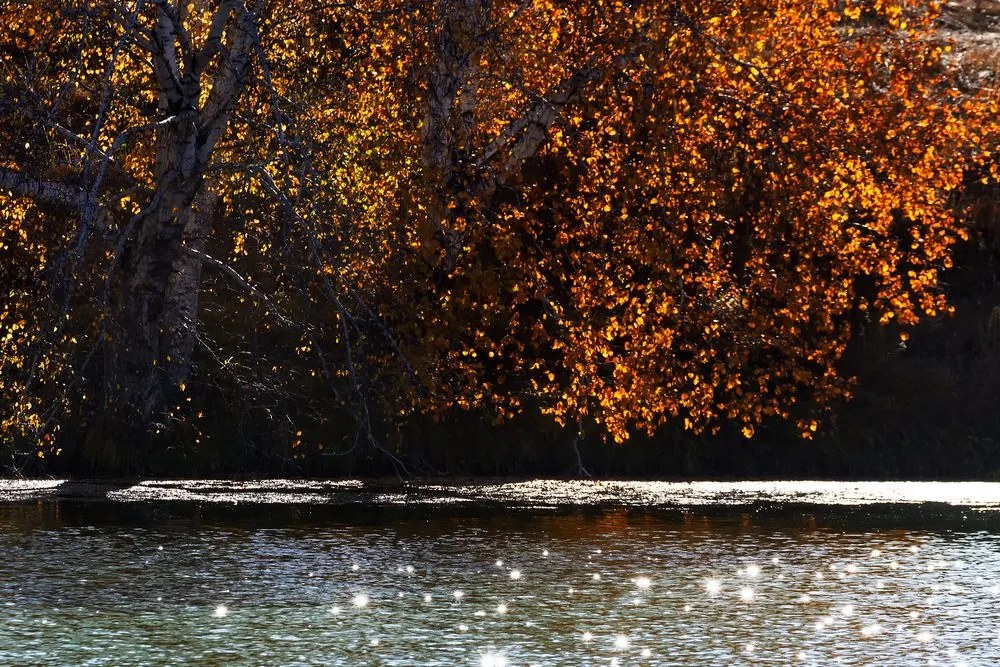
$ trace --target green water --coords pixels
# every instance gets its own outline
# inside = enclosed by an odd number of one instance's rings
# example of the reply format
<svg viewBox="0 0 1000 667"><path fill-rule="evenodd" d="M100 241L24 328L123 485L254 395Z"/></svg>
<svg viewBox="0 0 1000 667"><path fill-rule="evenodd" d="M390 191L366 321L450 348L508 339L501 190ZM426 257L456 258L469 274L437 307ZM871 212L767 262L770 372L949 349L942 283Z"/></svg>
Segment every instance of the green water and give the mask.
<svg viewBox="0 0 1000 667"><path fill-rule="evenodd" d="M571 503L558 494L518 505L511 496L479 490L477 502L425 501L407 506L396 497L353 495L350 502L288 504L289 495L267 504L219 502L77 500L27 495L0 503L0 664L5 665L651 665L1000 665L1000 514L961 506L880 504L755 505L667 502L644 506L633 497Z"/></svg>

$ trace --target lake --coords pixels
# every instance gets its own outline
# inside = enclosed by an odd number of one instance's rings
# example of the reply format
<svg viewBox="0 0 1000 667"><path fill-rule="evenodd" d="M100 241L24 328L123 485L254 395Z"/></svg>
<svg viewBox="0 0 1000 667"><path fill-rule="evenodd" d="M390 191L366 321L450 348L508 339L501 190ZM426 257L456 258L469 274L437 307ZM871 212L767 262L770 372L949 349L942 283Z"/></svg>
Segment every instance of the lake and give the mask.
<svg viewBox="0 0 1000 667"><path fill-rule="evenodd" d="M1000 663L1000 484L773 482L764 483L538 482L463 485L279 481L255 483L200 481L91 486L59 482L0 482L0 665L471 665L993 665Z"/></svg>

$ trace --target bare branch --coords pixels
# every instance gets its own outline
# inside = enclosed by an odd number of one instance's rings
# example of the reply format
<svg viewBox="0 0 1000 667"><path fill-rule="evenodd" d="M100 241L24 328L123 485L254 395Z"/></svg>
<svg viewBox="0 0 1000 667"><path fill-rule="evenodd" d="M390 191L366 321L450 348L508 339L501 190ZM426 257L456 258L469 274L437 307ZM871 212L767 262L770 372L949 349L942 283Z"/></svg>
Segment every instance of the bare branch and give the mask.
<svg viewBox="0 0 1000 667"><path fill-rule="evenodd" d="M269 311L284 325L293 326L293 322L283 315L268 295L260 291L230 265L190 246L184 245L181 250L185 253L217 268L238 283L241 287L263 303Z"/></svg>

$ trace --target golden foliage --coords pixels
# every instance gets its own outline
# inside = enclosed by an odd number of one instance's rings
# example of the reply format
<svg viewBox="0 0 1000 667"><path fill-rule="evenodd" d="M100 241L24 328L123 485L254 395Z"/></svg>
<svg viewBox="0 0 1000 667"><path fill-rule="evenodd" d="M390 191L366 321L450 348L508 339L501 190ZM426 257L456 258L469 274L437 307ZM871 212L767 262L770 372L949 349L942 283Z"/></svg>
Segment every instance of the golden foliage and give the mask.
<svg viewBox="0 0 1000 667"><path fill-rule="evenodd" d="M767 416L788 417L792 406L807 396L821 404L850 393L836 366L855 328L868 320L905 327L950 311L939 283L955 245L967 233L951 202L968 175L997 179L998 92L958 90L934 31L934 8L904 0L746 0L644 4L605 0L395 3L385 0L338 4L291 0L259 4L259 46L248 87L213 155L206 186L220 198L211 241L222 256L334 344L363 344L366 335L342 328L350 314L324 300L335 293L387 329L392 345L368 355L384 378L397 378L400 355L411 369L401 410L491 406L503 417L536 405L563 423L592 419L620 442L634 429L653 431L671 419L697 430L735 421L748 438ZM106 313L92 303L46 313L43 295L66 270L96 300L129 222L155 197L158 85L141 40L124 37L129 21L149 32L157 19L152 7L128 17L109 4L34 0L4 6L5 33L0 39L0 166L63 183L84 183L102 168L109 174L95 194L110 212L104 244L67 262L82 235L78 219L52 206L1 191L0 430L26 432L42 427L41 397L57 402L80 389L72 377L105 336ZM207 40L217 4L195 0L178 8L191 41ZM455 79L444 128L434 114L431 82ZM314 356L317 336L296 333L295 354ZM347 354L332 376L357 372ZM799 425L807 438L818 426L811 419ZM307 231L289 242L289 227Z"/></svg>

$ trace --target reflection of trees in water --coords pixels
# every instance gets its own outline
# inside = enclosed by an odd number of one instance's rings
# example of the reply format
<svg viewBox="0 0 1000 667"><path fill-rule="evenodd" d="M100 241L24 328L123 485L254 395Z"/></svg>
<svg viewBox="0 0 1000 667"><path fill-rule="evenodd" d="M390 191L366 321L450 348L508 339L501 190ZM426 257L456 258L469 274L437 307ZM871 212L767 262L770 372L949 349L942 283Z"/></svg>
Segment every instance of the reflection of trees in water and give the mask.
<svg viewBox="0 0 1000 667"><path fill-rule="evenodd" d="M28 532L41 529L46 530L54 530L62 527L62 505L57 501L36 500L32 502L18 503L0 503L0 534Z"/></svg>

